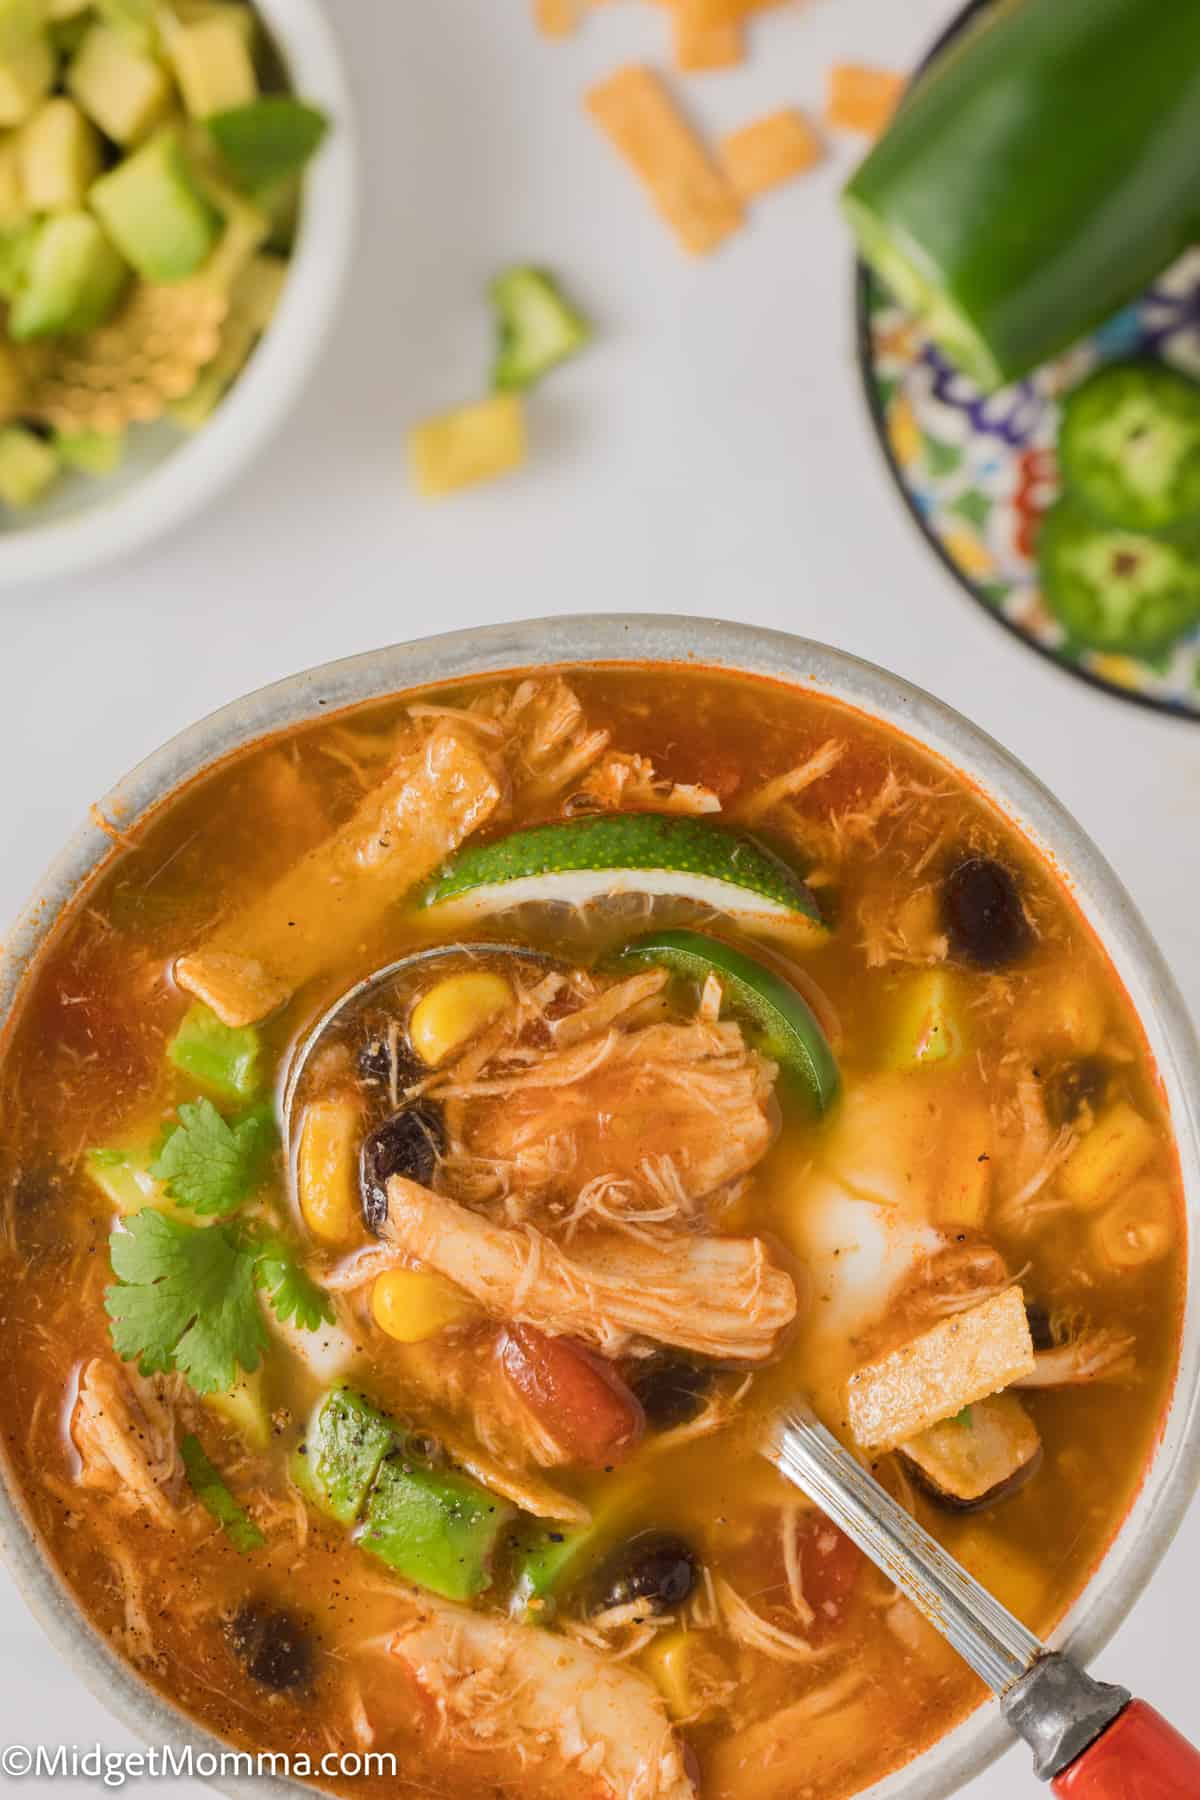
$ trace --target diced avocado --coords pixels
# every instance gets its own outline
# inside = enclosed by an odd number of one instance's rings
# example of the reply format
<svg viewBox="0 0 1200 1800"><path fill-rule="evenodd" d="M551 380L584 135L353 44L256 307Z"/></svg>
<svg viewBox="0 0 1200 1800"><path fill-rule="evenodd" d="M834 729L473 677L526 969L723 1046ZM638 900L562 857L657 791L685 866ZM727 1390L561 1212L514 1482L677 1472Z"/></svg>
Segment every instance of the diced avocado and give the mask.
<svg viewBox="0 0 1200 1800"><path fill-rule="evenodd" d="M463 1475L425 1467L399 1452L384 1460L370 1494L360 1544L401 1576L452 1600L467 1601L492 1585L492 1557L501 1534L515 1516L516 1509Z"/></svg>
<svg viewBox="0 0 1200 1800"><path fill-rule="evenodd" d="M167 116L172 103L172 84L164 67L132 43L121 31L101 22L92 26L68 68L65 85L81 107L105 135L126 148L141 144Z"/></svg>
<svg viewBox="0 0 1200 1800"><path fill-rule="evenodd" d="M243 31L234 19L221 10L186 24L174 19L165 28L166 49L187 110L193 118L203 119L226 109L240 107L254 100L258 93L258 82L251 53Z"/></svg>
<svg viewBox="0 0 1200 1800"><path fill-rule="evenodd" d="M516 266L493 279L489 290L497 321L497 349L492 382L497 389L525 389L582 348L592 336L589 322L568 302L554 278L542 269Z"/></svg>
<svg viewBox="0 0 1200 1800"><path fill-rule="evenodd" d="M325 113L291 96L267 96L244 105L217 112L206 118L206 126L236 181L245 189L255 192L297 174L316 151L329 129Z"/></svg>
<svg viewBox="0 0 1200 1800"><path fill-rule="evenodd" d="M131 1135L124 1144L94 1148L85 1153L84 1166L89 1177L121 1216L128 1216L148 1206L183 1218L190 1216L177 1210L166 1194L164 1185L149 1172L156 1157L158 1129L156 1124Z"/></svg>
<svg viewBox="0 0 1200 1800"><path fill-rule="evenodd" d="M29 384L27 373L18 357L7 343L0 338L0 425L18 418L24 410Z"/></svg>
<svg viewBox="0 0 1200 1800"><path fill-rule="evenodd" d="M48 0L46 11L47 17L52 24L75 19L89 11L93 4L93 0Z"/></svg>
<svg viewBox="0 0 1200 1800"><path fill-rule="evenodd" d="M144 278L157 282L174 282L194 273L213 249L220 233L221 218L192 176L176 132L167 130L94 184L89 201L121 251Z"/></svg>
<svg viewBox="0 0 1200 1800"><path fill-rule="evenodd" d="M510 1607L514 1616L527 1618L530 1622L547 1623L553 1617L559 1597L599 1562L620 1532L625 1522L644 1495L645 1482L640 1474L617 1476L593 1508L593 1517L586 1526L572 1528L529 1522L521 1527L513 1562L514 1588Z"/></svg>
<svg viewBox="0 0 1200 1800"><path fill-rule="evenodd" d="M0 227L0 296L11 302L26 278L34 244L37 238L39 228L35 222L26 222L17 225Z"/></svg>
<svg viewBox="0 0 1200 1800"><path fill-rule="evenodd" d="M292 1474L296 1484L318 1509L346 1527L358 1519L385 1456L397 1446L398 1433L389 1421L361 1395L348 1388L336 1388L323 1399L312 1418L305 1441L292 1458Z"/></svg>
<svg viewBox="0 0 1200 1800"><path fill-rule="evenodd" d="M23 509L33 505L42 498L59 473L58 459L50 445L27 428L20 425L10 425L0 430L0 502L11 509Z"/></svg>
<svg viewBox="0 0 1200 1800"><path fill-rule="evenodd" d="M9 226L28 223L30 210L26 201L22 184L18 132L11 132L0 139L0 225Z"/></svg>
<svg viewBox="0 0 1200 1800"><path fill-rule="evenodd" d="M125 445L125 433L110 434L86 430L72 433L54 432L52 441L63 465L94 477L102 477L115 471L123 460Z"/></svg>
<svg viewBox="0 0 1200 1800"><path fill-rule="evenodd" d="M253 7L238 0L174 0L172 11L180 23L189 24L219 16L233 23L241 31L249 50L254 51L258 41L258 20Z"/></svg>
<svg viewBox="0 0 1200 1800"><path fill-rule="evenodd" d="M258 1090L261 1044L258 1032L252 1027L233 1028L225 1025L203 1002L194 1002L167 1047L167 1059L177 1068L220 1095L236 1100L247 1100Z"/></svg>
<svg viewBox="0 0 1200 1800"><path fill-rule="evenodd" d="M261 1365L253 1374L243 1373L234 1388L226 1393L214 1393L204 1397L204 1404L236 1431L252 1449L261 1451L268 1448L271 1440L271 1421L266 1399L264 1370Z"/></svg>
<svg viewBox="0 0 1200 1800"><path fill-rule="evenodd" d="M224 223L220 238L203 267L197 272L200 279L222 292L229 293L256 252L266 241L271 226L267 215L219 178L202 167L194 167L195 180L209 201L222 216Z"/></svg>
<svg viewBox="0 0 1200 1800"><path fill-rule="evenodd" d="M160 36L157 19L158 7L155 0L92 0L96 11L104 22L122 34L135 49L153 56L160 48Z"/></svg>
<svg viewBox="0 0 1200 1800"><path fill-rule="evenodd" d="M84 206L87 191L103 166L101 139L95 127L73 100L57 95L43 103L20 130L18 141L19 168L25 201L31 211L41 213L74 210Z"/></svg>
<svg viewBox="0 0 1200 1800"><path fill-rule="evenodd" d="M24 121L54 85L57 65L43 0L0 0L0 126L16 126Z"/></svg>
<svg viewBox="0 0 1200 1800"><path fill-rule="evenodd" d="M16 342L47 336L84 334L105 321L117 307L129 278L129 269L93 215L83 211L54 214L42 223L32 246L25 276L11 307L8 323L9 336Z"/></svg>

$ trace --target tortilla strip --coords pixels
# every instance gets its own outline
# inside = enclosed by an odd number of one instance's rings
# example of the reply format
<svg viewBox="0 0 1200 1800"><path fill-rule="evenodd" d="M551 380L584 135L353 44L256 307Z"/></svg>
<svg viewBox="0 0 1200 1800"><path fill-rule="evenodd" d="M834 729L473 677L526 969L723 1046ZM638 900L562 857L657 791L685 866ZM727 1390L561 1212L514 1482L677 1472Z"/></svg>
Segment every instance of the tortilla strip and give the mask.
<svg viewBox="0 0 1200 1800"><path fill-rule="evenodd" d="M179 985L207 1004L230 1027L254 1023L284 1003L329 962L333 949L361 937L493 812L502 794L498 782L470 735L443 724L419 748L402 756L342 827L303 857L268 891L218 926L206 943L177 960L174 972Z"/></svg>
<svg viewBox="0 0 1200 1800"><path fill-rule="evenodd" d="M903 75L890 71L852 64L839 64L830 69L825 121L832 126L873 136L880 134L890 121L907 84Z"/></svg>
<svg viewBox="0 0 1200 1800"><path fill-rule="evenodd" d="M711 16L710 0L676 0L674 11L675 65L681 72L699 72L735 66L744 61L745 47L742 27L739 18L715 18Z"/></svg>
<svg viewBox="0 0 1200 1800"><path fill-rule="evenodd" d="M849 1423L858 1444L885 1452L1030 1374L1036 1365L1022 1291L1014 1285L971 1309L945 1319L910 1342L858 1370L848 1381Z"/></svg>
<svg viewBox="0 0 1200 1800"><path fill-rule="evenodd" d="M810 123L795 109L786 108L755 121L724 138L720 147L722 162L736 190L746 199L751 199L802 174L819 162L824 154L824 146Z"/></svg>
<svg viewBox="0 0 1200 1800"><path fill-rule="evenodd" d="M533 0L534 23L543 36L554 38L563 38L573 34L579 22L578 0Z"/></svg>
<svg viewBox="0 0 1200 1800"><path fill-rule="evenodd" d="M656 208L689 253L700 255L710 252L743 223L743 210L738 195L712 160L704 144L680 114L656 74L640 65L628 65L587 92L586 103L589 113L647 189Z"/></svg>

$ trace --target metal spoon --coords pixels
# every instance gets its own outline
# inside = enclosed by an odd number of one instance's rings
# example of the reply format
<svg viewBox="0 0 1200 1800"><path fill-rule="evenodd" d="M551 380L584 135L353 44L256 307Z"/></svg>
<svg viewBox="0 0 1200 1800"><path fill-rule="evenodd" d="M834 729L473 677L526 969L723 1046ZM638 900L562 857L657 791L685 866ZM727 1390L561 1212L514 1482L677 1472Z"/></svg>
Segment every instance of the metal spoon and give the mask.
<svg viewBox="0 0 1200 1800"><path fill-rule="evenodd" d="M553 957L524 946L503 943L475 942L439 946L410 954L368 975L341 994L316 1020L294 1050L284 1086L282 1106L284 1151L290 1168L297 1108L304 1075L318 1049L351 1021L353 1014L389 998L394 1006L405 998L406 977L440 960L454 958L477 963L509 958L532 962L548 969L559 966Z"/></svg>
<svg viewBox="0 0 1200 1800"><path fill-rule="evenodd" d="M1123 1688L1095 1681L1065 1656L1048 1650L917 1523L832 1436L805 1402L791 1406L774 1422L760 1449L782 1474L805 1493L896 1584L999 1698L1004 1719L1034 1750L1035 1771L1064 1800L1199 1800L1200 1754L1154 1711Z"/></svg>

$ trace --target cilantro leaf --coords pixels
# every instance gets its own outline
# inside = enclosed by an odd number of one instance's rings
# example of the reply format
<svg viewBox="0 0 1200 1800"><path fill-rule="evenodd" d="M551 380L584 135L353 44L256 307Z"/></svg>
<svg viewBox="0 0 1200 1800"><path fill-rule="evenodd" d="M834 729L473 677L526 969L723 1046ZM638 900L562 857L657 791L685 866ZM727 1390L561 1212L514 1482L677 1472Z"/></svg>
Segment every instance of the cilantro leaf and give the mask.
<svg viewBox="0 0 1200 1800"><path fill-rule="evenodd" d="M227 1217L249 1199L260 1184L275 1137L274 1123L265 1108L256 1108L231 1127L208 1098L178 1106L180 1125L168 1136L150 1171L166 1184L166 1192L178 1204L201 1215Z"/></svg>
<svg viewBox="0 0 1200 1800"><path fill-rule="evenodd" d="M256 1270L256 1285L265 1291L277 1318L283 1323L293 1320L298 1327L314 1332L323 1323L335 1323L335 1313L329 1297L301 1268L289 1248L279 1238L271 1238L261 1243Z"/></svg>
<svg viewBox="0 0 1200 1800"><path fill-rule="evenodd" d="M142 1374L179 1370L198 1394L230 1391L242 1372L254 1372L269 1341L255 1294L257 1262L262 1249L225 1226L194 1228L151 1208L143 1208L110 1236L110 1259L117 1279L104 1296L115 1350L122 1360L137 1361Z"/></svg>

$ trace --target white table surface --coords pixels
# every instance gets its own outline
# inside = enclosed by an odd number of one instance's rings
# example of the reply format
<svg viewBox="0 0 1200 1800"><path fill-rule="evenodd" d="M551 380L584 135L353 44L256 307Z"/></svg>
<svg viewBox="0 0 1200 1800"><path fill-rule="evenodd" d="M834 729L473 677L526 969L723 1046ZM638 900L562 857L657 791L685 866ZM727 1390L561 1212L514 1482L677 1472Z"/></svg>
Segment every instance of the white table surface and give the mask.
<svg viewBox="0 0 1200 1800"><path fill-rule="evenodd" d="M357 88L368 177L363 237L354 288L323 366L271 455L217 510L135 561L78 581L0 595L0 916L11 917L91 799L172 732L242 691L321 660L434 631L531 615L629 609L721 616L797 631L865 655L944 696L1005 742L1054 788L1108 853L1156 931L1194 1007L1200 1006L1200 729L1122 706L1045 665L964 600L918 539L880 465L853 373L848 252L833 197L855 147L842 144L824 171L761 204L747 232L706 264L685 260L578 108L583 85L631 58L665 62L665 22L653 6L609 8L565 47L536 39L525 0L338 0L337 10ZM533 463L519 478L436 507L420 504L405 487L405 422L479 393L490 346L482 289L493 269L515 260L541 260L564 272L599 324L599 343L533 399ZM787 102L817 108L827 67L839 56L907 67L947 14L947 0L808 0L758 22L747 68L689 80L686 99L700 120L724 129ZM1192 1514L1142 1602L1099 1665L1196 1731L1194 1599L1200 1583L1200 1511ZM0 1740L132 1747L132 1738L60 1663L0 1575ZM1001 1800L1033 1789L1019 1751L970 1787L970 1800ZM202 1785L172 1781L149 1789L198 1800ZM56 1780L56 1797L100 1792L96 1783Z"/></svg>

